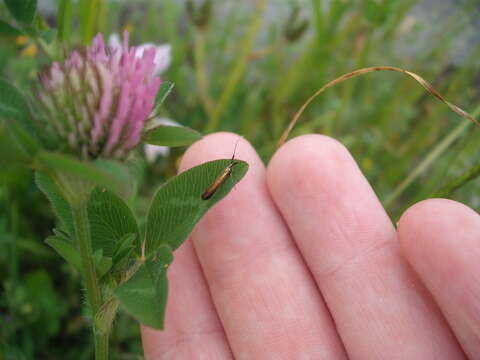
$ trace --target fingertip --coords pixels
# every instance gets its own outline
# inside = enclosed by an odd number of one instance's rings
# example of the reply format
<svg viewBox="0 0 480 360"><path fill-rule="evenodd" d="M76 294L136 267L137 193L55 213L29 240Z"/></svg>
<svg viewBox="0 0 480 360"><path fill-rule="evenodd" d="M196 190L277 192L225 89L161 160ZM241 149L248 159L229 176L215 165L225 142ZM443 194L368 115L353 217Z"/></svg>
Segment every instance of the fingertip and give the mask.
<svg viewBox="0 0 480 360"><path fill-rule="evenodd" d="M335 182L353 169L355 171L359 171L355 161L346 147L338 141L325 135L312 134L297 137L284 144L274 155L268 165L267 172L267 181L272 190L278 194L285 194L282 196L295 196L296 191L288 191L294 189L305 191L312 194L321 193L322 189L327 194L333 190L330 184ZM312 179L322 179L326 181L317 182Z"/></svg>
<svg viewBox="0 0 480 360"><path fill-rule="evenodd" d="M409 256L418 251L422 252L427 251L433 245L432 242L437 242L442 240L449 241L457 241L465 236L469 236L470 229L479 228L480 224L480 218L476 212L464 204L452 200L439 198L437 199L427 199L416 204L407 209L401 217L398 223L398 231L400 244L404 252Z"/></svg>
<svg viewBox="0 0 480 360"><path fill-rule="evenodd" d="M235 149L235 144L238 144L235 158L242 159L245 155L250 153L253 149L248 141L239 135L231 132L218 132L205 136L191 145L184 154L181 161L179 169L180 172L207 161L214 160L220 158L231 158Z"/></svg>
<svg viewBox="0 0 480 360"><path fill-rule="evenodd" d="M305 160L307 161L313 157L321 157L327 159L333 158L338 161L343 162L353 160L347 148L337 140L326 135L314 134L310 134L297 137L290 140L277 150L270 161L269 166L273 170L277 169L280 163L282 167L286 164L293 165L300 163L299 159Z"/></svg>
<svg viewBox="0 0 480 360"><path fill-rule="evenodd" d="M480 302L480 280L478 276L480 268L478 260L480 253L480 216L473 210L462 204L455 201L443 199L431 199L420 202L408 209L399 221L398 232L402 251L410 264L430 292L449 323L466 354L474 358L480 351L480 339L478 330Z"/></svg>
<svg viewBox="0 0 480 360"><path fill-rule="evenodd" d="M374 192L346 147L338 141L323 135L304 135L289 141L277 151L267 168L267 183L274 201L289 225L295 237L301 239L328 239L321 245L322 249L311 249L317 246L314 242L304 241L302 250L311 261L315 261L312 254L325 253L327 246L332 253L343 255L330 257L319 267L318 274L329 271L342 263L343 259L369 253L370 249L378 247L395 237L394 228ZM317 234L320 227L322 235Z"/></svg>

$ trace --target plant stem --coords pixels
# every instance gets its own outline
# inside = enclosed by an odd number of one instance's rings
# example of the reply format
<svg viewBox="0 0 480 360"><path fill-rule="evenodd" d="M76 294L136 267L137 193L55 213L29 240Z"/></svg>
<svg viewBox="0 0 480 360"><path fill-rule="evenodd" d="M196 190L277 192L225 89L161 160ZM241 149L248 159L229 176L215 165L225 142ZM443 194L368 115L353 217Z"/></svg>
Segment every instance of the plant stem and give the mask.
<svg viewBox="0 0 480 360"><path fill-rule="evenodd" d="M317 36L322 33L323 33L324 24L325 24L324 20L323 7L322 0L311 0L313 10L314 20Z"/></svg>
<svg viewBox="0 0 480 360"><path fill-rule="evenodd" d="M185 81L185 76L182 71L179 70L183 68L185 54L189 52L185 50L185 42L180 39L179 32L177 28L177 23L184 5L178 4L179 2L175 0L164 0L162 3L162 27L165 31L166 39L171 46L172 56L169 72L172 79L176 79L176 85L177 91L181 94L191 91L188 87L188 81Z"/></svg>
<svg viewBox="0 0 480 360"><path fill-rule="evenodd" d="M108 358L108 348L109 350L108 344L109 338L108 334L95 334L95 359L98 360L107 360Z"/></svg>
<svg viewBox="0 0 480 360"><path fill-rule="evenodd" d="M11 252L10 271L11 269L10 276L10 280L14 289L16 288L18 279L18 254L17 237L19 237L18 229L19 217L18 202L12 199L10 209L11 209L10 226L10 232L13 237L13 241L11 243Z"/></svg>
<svg viewBox="0 0 480 360"><path fill-rule="evenodd" d="M87 199L82 199L72 205L72 211L76 237L78 248L81 256L84 273L87 297L92 313L92 319L94 319L102 304L102 299L101 292L96 273L91 243L90 230L88 219L87 204ZM94 324L95 350L95 360L108 360L108 334L101 334L96 330Z"/></svg>
<svg viewBox="0 0 480 360"><path fill-rule="evenodd" d="M225 87L223 89L220 97L216 106L213 110L212 115L209 119L206 128L206 132L210 132L216 130L219 124L219 122L227 107L238 83L244 74L257 32L258 32L261 24L263 12L265 8L266 0L256 0L256 12L251 21L249 27L241 45L237 58L227 78Z"/></svg>
<svg viewBox="0 0 480 360"><path fill-rule="evenodd" d="M480 165L476 165L465 172L463 174L452 181L433 194L431 197L438 198L447 198L451 196L451 194L464 185L468 182L476 178L480 175Z"/></svg>
<svg viewBox="0 0 480 360"><path fill-rule="evenodd" d="M94 34L97 23L97 13L99 6L99 0L81 0L79 4L80 8L80 25L81 35L82 41L84 45L89 45L90 41Z"/></svg>
<svg viewBox="0 0 480 360"><path fill-rule="evenodd" d="M434 162L444 151L448 149L451 144L459 138L470 125L471 121L463 121L454 129L440 142L432 149L429 153L410 173L400 184L396 186L394 190L389 194L387 196L383 202L385 207L391 206L394 202L416 178L422 174L427 169L431 166ZM473 111L472 115L475 119L480 113L480 107L478 107ZM443 192L437 192L434 197L446 196ZM464 182L451 191L453 191L464 183ZM460 178L456 180L463 181ZM442 188L442 191L446 188Z"/></svg>
<svg viewBox="0 0 480 360"><path fill-rule="evenodd" d="M65 43L69 47L70 43L72 24L72 0L61 0L60 3L57 19L58 29L58 40Z"/></svg>
<svg viewBox="0 0 480 360"><path fill-rule="evenodd" d="M212 116L212 112L214 104L209 94L209 89L208 76L206 68L205 60L206 50L206 41L205 36L204 29L198 29L195 33L195 45L194 49L195 67L195 73L196 81L199 97L206 112L209 118Z"/></svg>
<svg viewBox="0 0 480 360"><path fill-rule="evenodd" d="M434 162L454 141L458 139L471 124L471 122L465 120L460 124L451 132L436 146L432 150L408 175L384 200L384 206L387 207L391 206L396 199L400 196L409 185L427 169L431 166Z"/></svg>
<svg viewBox="0 0 480 360"><path fill-rule="evenodd" d="M107 25L107 21L108 7L109 5L107 0L99 0L98 5L96 23L97 32L103 33L106 31Z"/></svg>
<svg viewBox="0 0 480 360"><path fill-rule="evenodd" d="M158 4L156 0L146 0L146 19L143 24L143 28L142 32L143 38L147 39L151 37L156 31L156 27L158 23L158 18L159 10L157 7Z"/></svg>

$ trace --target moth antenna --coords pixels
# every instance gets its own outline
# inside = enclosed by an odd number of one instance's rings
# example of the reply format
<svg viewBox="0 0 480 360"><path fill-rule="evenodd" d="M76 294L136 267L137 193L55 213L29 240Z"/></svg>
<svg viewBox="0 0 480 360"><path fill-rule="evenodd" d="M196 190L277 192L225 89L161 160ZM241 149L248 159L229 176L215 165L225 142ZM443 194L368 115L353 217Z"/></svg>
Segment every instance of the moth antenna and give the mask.
<svg viewBox="0 0 480 360"><path fill-rule="evenodd" d="M238 144L242 137L239 137L236 142L235 145L233 154L231 160L232 162L234 159L237 147Z"/></svg>

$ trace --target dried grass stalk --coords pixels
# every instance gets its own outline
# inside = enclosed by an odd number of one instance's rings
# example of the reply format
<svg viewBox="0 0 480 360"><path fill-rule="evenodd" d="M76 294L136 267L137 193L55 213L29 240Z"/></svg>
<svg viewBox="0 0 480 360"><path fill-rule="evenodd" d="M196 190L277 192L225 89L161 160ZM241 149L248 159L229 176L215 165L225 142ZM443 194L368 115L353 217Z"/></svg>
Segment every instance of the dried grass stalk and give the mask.
<svg viewBox="0 0 480 360"><path fill-rule="evenodd" d="M277 148L284 144L291 131L308 105L318 96L323 92L337 84L351 78L373 72L380 71L393 71L403 73L413 78L414 79L431 94L443 102L453 111L462 117L471 121L480 127L480 122L468 113L457 106L451 103L442 95L427 81L417 74L401 68L390 66L377 66L375 67L362 68L345 74L329 82L322 87L309 97L296 113L285 131L284 131L277 144Z"/></svg>

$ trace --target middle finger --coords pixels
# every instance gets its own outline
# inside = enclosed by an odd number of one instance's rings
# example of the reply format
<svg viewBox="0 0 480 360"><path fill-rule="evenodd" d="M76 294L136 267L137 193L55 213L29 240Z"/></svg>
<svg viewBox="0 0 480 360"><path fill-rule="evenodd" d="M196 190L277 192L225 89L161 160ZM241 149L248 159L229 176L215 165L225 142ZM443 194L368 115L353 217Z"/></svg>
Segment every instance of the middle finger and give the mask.
<svg viewBox="0 0 480 360"><path fill-rule="evenodd" d="M330 138L318 135L308 135L291 140L276 153L268 167L268 182L273 198L283 215L306 261L310 268L330 310L348 354L353 359L456 359L464 357L446 323L430 297L400 254L394 228L376 196L349 153L341 144Z"/></svg>

